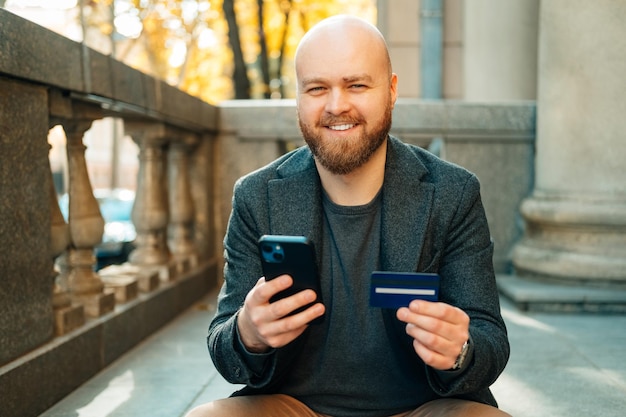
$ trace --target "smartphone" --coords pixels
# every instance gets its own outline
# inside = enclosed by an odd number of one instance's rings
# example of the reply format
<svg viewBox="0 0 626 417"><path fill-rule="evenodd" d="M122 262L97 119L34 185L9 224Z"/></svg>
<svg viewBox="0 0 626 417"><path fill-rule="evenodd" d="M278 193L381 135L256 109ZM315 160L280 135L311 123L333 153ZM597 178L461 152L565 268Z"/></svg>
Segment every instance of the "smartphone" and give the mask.
<svg viewBox="0 0 626 417"><path fill-rule="evenodd" d="M314 304L322 301L320 283L317 268L314 248L312 242L307 238L303 236L271 235L263 235L258 242L260 256L264 277L268 281L284 274L290 275L293 279L293 285L272 297L269 302L274 302L285 297L295 294L306 289L313 289L317 295L316 300L309 304L293 311L290 315L300 312ZM311 322L313 323L322 323L324 315Z"/></svg>

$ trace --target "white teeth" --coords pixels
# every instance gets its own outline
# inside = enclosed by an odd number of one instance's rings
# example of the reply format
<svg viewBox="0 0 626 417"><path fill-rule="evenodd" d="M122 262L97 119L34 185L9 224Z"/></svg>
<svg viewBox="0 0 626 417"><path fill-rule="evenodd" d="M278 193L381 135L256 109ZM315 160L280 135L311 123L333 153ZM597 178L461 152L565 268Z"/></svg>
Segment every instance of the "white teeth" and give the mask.
<svg viewBox="0 0 626 417"><path fill-rule="evenodd" d="M333 130L340 131L347 130L355 126L353 125L355 124L342 124L344 125L329 126L329 128Z"/></svg>

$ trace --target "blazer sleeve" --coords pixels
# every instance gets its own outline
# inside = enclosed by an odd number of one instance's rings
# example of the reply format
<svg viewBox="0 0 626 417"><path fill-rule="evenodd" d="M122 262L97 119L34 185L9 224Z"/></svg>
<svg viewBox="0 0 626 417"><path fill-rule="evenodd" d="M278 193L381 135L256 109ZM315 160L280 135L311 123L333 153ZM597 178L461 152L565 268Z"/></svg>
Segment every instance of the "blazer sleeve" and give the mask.
<svg viewBox="0 0 626 417"><path fill-rule="evenodd" d="M246 351L239 337L237 326L237 315L243 305L246 295L262 275L261 265L258 256L257 242L259 235L259 227L248 202L246 198L247 193L243 184L239 182L235 185L233 197L233 206L224 241L224 282L218 296L217 311L209 326L207 341L209 352L216 368L227 381L237 384L245 384L251 387L262 387L271 380L275 363L275 350L265 354L253 354Z"/></svg>
<svg viewBox="0 0 626 417"><path fill-rule="evenodd" d="M473 354L468 365L461 373L453 374L429 369L428 375L432 387L440 396L459 396L487 390L495 381L504 369L508 359L510 350L505 323L500 312L499 298L493 266L493 246L480 194L480 186L477 178L472 173L462 187L462 192L452 199L456 207L450 220L442 246L442 254L439 264L438 271L441 277L441 301L459 307L470 316L470 335L473 347Z"/></svg>

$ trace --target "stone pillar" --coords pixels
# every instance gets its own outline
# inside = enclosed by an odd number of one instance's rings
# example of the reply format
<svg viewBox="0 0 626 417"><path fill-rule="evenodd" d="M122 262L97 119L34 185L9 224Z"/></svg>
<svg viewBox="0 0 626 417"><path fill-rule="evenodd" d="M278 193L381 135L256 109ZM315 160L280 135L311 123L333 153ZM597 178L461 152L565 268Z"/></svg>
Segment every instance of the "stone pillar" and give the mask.
<svg viewBox="0 0 626 417"><path fill-rule="evenodd" d="M560 281L588 289L601 284L615 288L626 285L626 26L626 2L611 0L552 0L541 2L540 20L539 73L536 172L535 188L531 197L524 201L521 208L527 226L524 237L513 251L513 263L519 276L534 277L542 281Z"/></svg>
<svg viewBox="0 0 626 417"><path fill-rule="evenodd" d="M420 88L420 37L419 16L420 2L413 0L378 0L377 4L378 14L377 24L384 36L387 43L394 72L399 76L398 91L399 97L403 98L414 97L420 97L421 93Z"/></svg>
<svg viewBox="0 0 626 417"><path fill-rule="evenodd" d="M537 59L537 35L539 0L473 0L464 2L463 25L463 86L464 91L463 99L470 101L535 100L537 85L536 75Z"/></svg>
<svg viewBox="0 0 626 417"><path fill-rule="evenodd" d="M189 155L196 147L198 140L196 136L191 134L182 134L177 141L171 142L168 151L168 185L170 220L168 235L169 247L175 260L179 263L179 271L184 271L197 264L197 253L193 237L193 227L195 210L191 192Z"/></svg>
<svg viewBox="0 0 626 417"><path fill-rule="evenodd" d="M51 258L51 235L48 174L50 170L48 158L49 147L46 140L48 129L47 88L42 85L27 83L0 75L0 366L26 354L54 337L54 320L52 312L52 287L50 279ZM3 54L15 47L10 39L14 34L10 29L12 22L4 21L10 14L0 10L0 49L0 63L22 68L21 63L12 63L13 58ZM0 393L2 414L11 413L10 403ZM0 370L0 374L10 375L8 385L14 384L10 370ZM5 386L3 381L0 391L5 392Z"/></svg>

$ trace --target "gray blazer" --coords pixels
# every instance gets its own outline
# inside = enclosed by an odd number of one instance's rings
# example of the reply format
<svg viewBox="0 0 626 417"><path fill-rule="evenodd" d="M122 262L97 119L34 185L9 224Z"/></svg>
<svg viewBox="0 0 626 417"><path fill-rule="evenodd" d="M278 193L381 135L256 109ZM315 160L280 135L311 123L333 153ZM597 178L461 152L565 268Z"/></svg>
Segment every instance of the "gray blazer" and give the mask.
<svg viewBox="0 0 626 417"><path fill-rule="evenodd" d="M505 325L501 316L492 260L493 246L480 197L480 187L477 178L465 169L441 160L423 149L389 137L383 192L381 256L381 269L389 271L437 272L441 277L440 300L465 310L470 317L470 333L474 349L472 363L460 373L438 372L428 367L426 384L437 396L466 398L495 405L495 401L488 388L504 369L509 355L509 347ZM233 207L225 239L225 280L219 296L217 312L209 328L208 347L216 368L230 383L247 384L241 394L272 393L280 384L281 374L287 372L290 360L298 352L298 342L262 355L246 354L237 335L236 316L246 295L262 274L256 241L263 234L303 235L310 238L317 247L320 243L323 214L321 185L311 152L306 146L283 156L267 166L240 179L234 187ZM388 333L398 338L398 349L413 349L402 324L395 318L395 311L389 311L387 321Z"/></svg>

